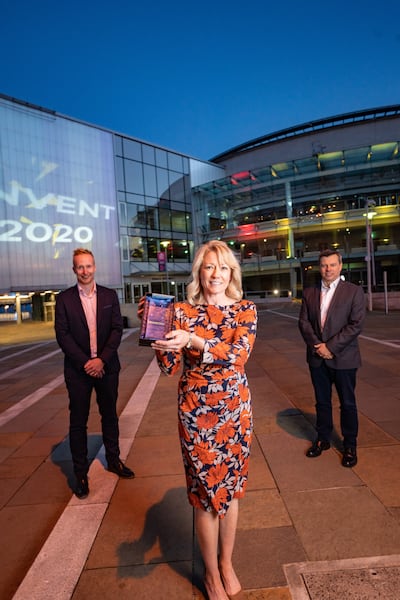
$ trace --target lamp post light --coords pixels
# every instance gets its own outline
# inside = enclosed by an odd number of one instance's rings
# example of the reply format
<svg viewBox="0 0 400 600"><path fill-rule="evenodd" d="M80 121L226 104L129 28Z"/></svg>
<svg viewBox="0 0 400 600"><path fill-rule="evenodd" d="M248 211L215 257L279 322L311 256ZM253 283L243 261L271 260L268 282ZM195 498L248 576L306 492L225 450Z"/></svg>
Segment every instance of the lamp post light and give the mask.
<svg viewBox="0 0 400 600"><path fill-rule="evenodd" d="M367 200L365 204L366 211L365 215L366 221L366 257L365 257L367 269L367 287L368 311L373 311L372 292L372 271L373 249L372 244L371 225L372 219L376 214L375 210L370 211L370 208L374 208L376 204L374 200ZM375 284L375 272L374 274L374 286Z"/></svg>
<svg viewBox="0 0 400 600"><path fill-rule="evenodd" d="M161 241L160 244L162 246L164 254L164 266L166 278L166 284L167 294L171 293L170 292L169 278L168 267L168 248L171 242L169 241Z"/></svg>

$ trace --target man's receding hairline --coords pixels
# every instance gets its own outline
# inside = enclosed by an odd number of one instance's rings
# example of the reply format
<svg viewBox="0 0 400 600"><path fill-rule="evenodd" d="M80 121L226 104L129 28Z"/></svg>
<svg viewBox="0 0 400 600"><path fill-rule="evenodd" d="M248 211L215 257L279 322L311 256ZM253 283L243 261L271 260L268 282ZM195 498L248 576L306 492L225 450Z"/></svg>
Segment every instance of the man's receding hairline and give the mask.
<svg viewBox="0 0 400 600"><path fill-rule="evenodd" d="M336 256L338 260L339 264L343 264L343 261L342 256L340 252L336 250L325 250L320 253L319 258L319 265L321 265L321 260L324 258L328 258L332 256Z"/></svg>

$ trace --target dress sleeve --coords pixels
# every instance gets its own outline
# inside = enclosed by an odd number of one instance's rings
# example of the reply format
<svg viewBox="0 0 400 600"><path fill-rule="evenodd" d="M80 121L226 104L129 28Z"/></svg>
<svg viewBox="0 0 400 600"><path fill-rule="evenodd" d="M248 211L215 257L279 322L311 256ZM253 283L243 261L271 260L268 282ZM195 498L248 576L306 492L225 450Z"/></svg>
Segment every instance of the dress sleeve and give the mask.
<svg viewBox="0 0 400 600"><path fill-rule="evenodd" d="M156 356L159 367L162 373L166 375L171 376L175 374L179 369L181 363L181 359L182 355L181 351L173 352L168 352L156 351Z"/></svg>
<svg viewBox="0 0 400 600"><path fill-rule="evenodd" d="M242 307L238 313L236 319L236 325L233 340L231 337L231 327L222 332L222 336L217 336L210 340L206 340L203 352L203 363L213 364L227 367L234 365L239 368L244 366L249 357L255 342L257 326L257 315L256 306L250 302Z"/></svg>

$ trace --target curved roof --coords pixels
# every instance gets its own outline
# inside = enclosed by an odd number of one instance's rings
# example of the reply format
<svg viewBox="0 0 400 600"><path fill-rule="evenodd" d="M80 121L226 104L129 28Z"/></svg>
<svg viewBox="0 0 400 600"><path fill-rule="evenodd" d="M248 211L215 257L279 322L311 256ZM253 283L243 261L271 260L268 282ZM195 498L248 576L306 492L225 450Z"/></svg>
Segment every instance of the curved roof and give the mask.
<svg viewBox="0 0 400 600"><path fill-rule="evenodd" d="M400 116L400 104L393 105L363 110L325 118L308 122L287 128L256 138L234 147L216 156L210 160L217 163L231 156L236 155L249 150L289 138L299 137L319 130L323 130L352 125L356 123L370 121L377 121L383 119L394 118Z"/></svg>
<svg viewBox="0 0 400 600"><path fill-rule="evenodd" d="M360 147L326 153L317 153L310 157L271 164L256 169L246 170L226 176L218 180L208 182L196 187L195 190L213 194L215 196L229 192L239 193L243 189L256 189L260 191L263 187L287 180L320 177L322 173L326 174L347 170L349 167L361 171L376 165L391 164L400 165L400 142L387 142L380 144Z"/></svg>

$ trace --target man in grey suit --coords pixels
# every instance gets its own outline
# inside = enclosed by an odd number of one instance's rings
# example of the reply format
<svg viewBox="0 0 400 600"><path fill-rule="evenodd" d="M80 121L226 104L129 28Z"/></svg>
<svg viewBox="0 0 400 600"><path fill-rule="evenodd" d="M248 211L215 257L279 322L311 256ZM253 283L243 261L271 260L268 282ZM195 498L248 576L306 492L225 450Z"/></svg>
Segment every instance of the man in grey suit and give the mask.
<svg viewBox="0 0 400 600"><path fill-rule="evenodd" d="M101 419L103 441L109 470L124 478L134 478L134 473L119 459L119 428L116 408L118 391L120 364L118 356L118 348L122 337L123 323L118 298L115 290L96 284L94 277L96 270L95 260L91 251L83 248L77 248L73 254L73 270L77 279L77 284L60 293L56 300L55 323L56 338L64 354L64 374L69 397L70 423L69 434L70 446L76 480L75 494L80 499L87 497L89 490L87 473L88 469L87 426L92 391L95 390Z"/></svg>
<svg viewBox="0 0 400 600"><path fill-rule="evenodd" d="M316 422L317 438L305 455L309 457L319 457L324 450L330 449L330 441L333 428L332 409L332 384L336 389L340 403L340 423L344 449L342 463L343 467L354 467L357 463L358 416L355 396L356 374L361 362L358 340L365 319L366 305L363 287L341 280L342 258L339 252L332 250L326 250L320 253L319 267L322 280L320 288L304 288L299 320L299 328L307 347L307 359L316 400Z"/></svg>

